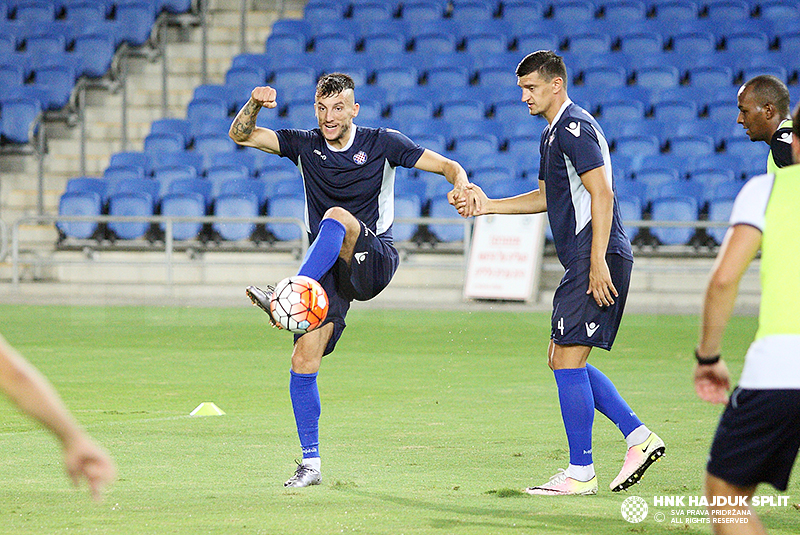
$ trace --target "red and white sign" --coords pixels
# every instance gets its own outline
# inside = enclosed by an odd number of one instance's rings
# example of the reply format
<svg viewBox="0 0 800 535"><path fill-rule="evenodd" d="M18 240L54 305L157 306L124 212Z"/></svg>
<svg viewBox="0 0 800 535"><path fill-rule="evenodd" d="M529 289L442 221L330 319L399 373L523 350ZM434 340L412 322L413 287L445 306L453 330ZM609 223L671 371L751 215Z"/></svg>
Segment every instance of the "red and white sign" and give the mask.
<svg viewBox="0 0 800 535"><path fill-rule="evenodd" d="M470 299L488 299L530 301L534 298L534 290L538 285L541 268L546 214L504 215L479 216L475 221L473 236L464 289L464 297Z"/></svg>

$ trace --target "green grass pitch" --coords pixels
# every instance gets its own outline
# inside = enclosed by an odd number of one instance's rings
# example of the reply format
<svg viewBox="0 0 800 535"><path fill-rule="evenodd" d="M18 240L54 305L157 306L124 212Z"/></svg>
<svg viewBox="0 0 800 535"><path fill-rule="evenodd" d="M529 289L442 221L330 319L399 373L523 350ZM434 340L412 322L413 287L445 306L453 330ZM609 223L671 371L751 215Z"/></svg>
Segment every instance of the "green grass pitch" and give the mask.
<svg viewBox="0 0 800 535"><path fill-rule="evenodd" d="M121 476L101 504L93 503L86 492L73 490L64 474L56 441L0 398L0 533L7 534L390 534L541 534L710 533L708 525L684 524L688 507L655 507L654 496L700 496L704 461L721 408L703 403L695 397L690 379L691 357L697 334L697 317L627 315L612 353L596 351L590 360L608 374L643 420L666 440L667 454L628 493L610 493L607 485L620 468L626 447L617 429L596 412L593 453L601 489L596 497L537 498L519 494L521 488L542 482L569 462L554 381L545 359L550 319L546 313L354 310L335 354L324 359L319 381L322 399L321 440L324 484L314 488L287 490L281 485L291 474L299 449L288 394L290 334L269 329L264 314L250 308L0 306L0 328L7 339L50 378L78 419L114 456ZM800 533L800 513L791 504L800 502L800 481L796 474L787 493L790 506L756 508L772 534ZM725 351L736 378L756 326L756 318L734 318L726 336ZM624 521L619 508L628 496L640 496L650 504L648 517L638 525ZM188 413L203 401L214 401L227 415L190 418ZM779 495L772 487L760 486L758 495Z"/></svg>

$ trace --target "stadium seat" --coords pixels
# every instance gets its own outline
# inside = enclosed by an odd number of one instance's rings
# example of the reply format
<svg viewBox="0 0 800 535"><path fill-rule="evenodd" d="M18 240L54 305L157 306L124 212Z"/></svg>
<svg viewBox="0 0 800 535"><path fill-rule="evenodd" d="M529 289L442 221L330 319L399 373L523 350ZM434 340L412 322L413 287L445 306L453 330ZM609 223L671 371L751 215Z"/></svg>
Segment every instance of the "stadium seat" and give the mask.
<svg viewBox="0 0 800 535"><path fill-rule="evenodd" d="M35 23L55 19L55 6L54 2L41 0L16 0L15 19L20 23Z"/></svg>
<svg viewBox="0 0 800 535"><path fill-rule="evenodd" d="M209 134L196 136L194 146L194 151L202 155L205 169L211 166L211 160L214 154L228 152L236 150L237 146L226 133L222 134Z"/></svg>
<svg viewBox="0 0 800 535"><path fill-rule="evenodd" d="M569 1L558 2L552 5L551 14L552 19L559 22L586 22L592 20L594 16L595 9L592 3L579 0L567 0Z"/></svg>
<svg viewBox="0 0 800 535"><path fill-rule="evenodd" d="M365 36L361 44L361 50L363 53L376 55L387 54L401 54L405 52L406 48L406 41L404 36L400 34L388 33L378 33Z"/></svg>
<svg viewBox="0 0 800 535"><path fill-rule="evenodd" d="M717 186L722 183L735 181L734 171L726 169L717 169L709 168L690 172L689 177L690 181L700 184L703 189L703 200L707 201L714 195L714 191Z"/></svg>
<svg viewBox="0 0 800 535"><path fill-rule="evenodd" d="M759 3L760 14L761 18L772 22L795 21L800 18L800 5L796 1L776 0L766 0Z"/></svg>
<svg viewBox="0 0 800 535"><path fill-rule="evenodd" d="M464 225L450 224L429 224L429 230L438 241L446 243L464 241ZM458 221L462 220L458 213L443 196L439 196L431 200L430 213L430 218L447 219Z"/></svg>
<svg viewBox="0 0 800 535"><path fill-rule="evenodd" d="M646 188L645 199L649 201L656 197L661 186L668 183L675 183L679 181L679 173L676 169L670 168L656 168L651 167L647 168L642 168L635 171L635 180L639 183L643 184Z"/></svg>
<svg viewBox="0 0 800 535"><path fill-rule="evenodd" d="M0 109L2 112L0 116L0 130L4 139L12 143L21 144L25 144L30 142L31 126L42 111L42 105L38 100L29 98L10 98L0 101Z"/></svg>
<svg viewBox="0 0 800 535"><path fill-rule="evenodd" d="M746 169L745 161L741 158L734 155L723 153L716 153L706 156L694 159L688 161L686 167L690 175L697 172L711 169L715 170L724 169L732 171L737 180L742 176ZM764 159L764 166L766 164Z"/></svg>
<svg viewBox="0 0 800 535"><path fill-rule="evenodd" d="M285 217L294 218L302 222L304 220L305 206L305 200L300 196L296 194L294 195L281 195L270 198L268 206L268 215L272 217ZM266 224L268 231L279 241L289 241L300 240L302 231L298 225L290 223L271 223Z"/></svg>
<svg viewBox="0 0 800 535"><path fill-rule="evenodd" d="M399 101L394 103L390 108L392 120L399 121L412 121L422 119L430 119L433 115L433 105L428 101L423 101L415 100L413 101Z"/></svg>
<svg viewBox="0 0 800 535"><path fill-rule="evenodd" d="M207 168L206 177L212 185L212 192L215 197L222 192L222 185L226 182L233 180L237 180L250 179L250 174L247 168L243 165L213 165Z"/></svg>
<svg viewBox="0 0 800 535"><path fill-rule="evenodd" d="M484 119L485 115L485 106L482 102L478 102L473 100L462 99L448 100L442 101L441 113L441 117L444 121L456 124L461 121L480 121Z"/></svg>
<svg viewBox="0 0 800 535"><path fill-rule="evenodd" d="M611 39L610 35L604 33L588 32L568 36L568 42L569 52L573 54L601 54L609 52L611 48Z"/></svg>
<svg viewBox="0 0 800 535"><path fill-rule="evenodd" d="M684 196L692 198L696 200L699 207L702 207L705 201L705 191L703 185L695 181L687 180L682 179L674 182L669 182L662 184L656 188L655 198L674 197L679 197Z"/></svg>
<svg viewBox="0 0 800 535"><path fill-rule="evenodd" d="M488 166L476 167L473 172L470 180L483 188L491 186L498 183L505 183L512 182L517 180L516 171L505 166L498 166L486 165Z"/></svg>
<svg viewBox="0 0 800 535"><path fill-rule="evenodd" d="M448 54L456 51L456 40L454 35L450 33L436 32L438 33L428 33L419 35L414 38L414 49L417 53L426 54Z"/></svg>
<svg viewBox="0 0 800 535"><path fill-rule="evenodd" d="M329 21L343 18L345 13L345 4L334 2L318 2L310 1L304 8L304 19L312 23L319 21Z"/></svg>
<svg viewBox="0 0 800 535"><path fill-rule="evenodd" d="M211 158L211 167L224 166L245 167L249 176L255 176L258 170L255 151L234 150L230 152L224 152L213 154Z"/></svg>
<svg viewBox="0 0 800 535"><path fill-rule="evenodd" d="M688 68L688 81L691 86L703 88L725 88L731 86L733 79L733 73L731 67L721 66L700 66Z"/></svg>
<svg viewBox="0 0 800 535"><path fill-rule="evenodd" d="M206 202L202 195L198 193L186 192L174 192L164 196L161 203L161 215L168 217L202 217L206 215ZM203 227L203 222L173 222L172 227L172 235L173 239L180 241L193 239L197 238ZM161 232L166 232L167 223L160 223Z"/></svg>
<svg viewBox="0 0 800 535"><path fill-rule="evenodd" d="M768 145L758 142L752 142L747 136L740 135L736 136L729 136L722 139L726 154L737 156L747 161L753 158L759 157L765 162L769 149Z"/></svg>
<svg viewBox="0 0 800 535"><path fill-rule="evenodd" d="M382 2L377 2L359 3L354 3L351 9L350 17L356 21L369 23L372 22L390 20L394 14L396 4L392 5Z"/></svg>
<svg viewBox="0 0 800 535"><path fill-rule="evenodd" d="M782 66L769 63L763 63L759 64L751 65L742 69L742 80L748 80L758 75L766 74L773 75L785 83L788 82L788 76L787 69Z"/></svg>
<svg viewBox="0 0 800 535"><path fill-rule="evenodd" d="M542 18L544 14L544 8L548 5L537 0L508 0L502 2L502 15L503 19L509 22L521 21L526 25L532 21L536 21Z"/></svg>
<svg viewBox="0 0 800 535"><path fill-rule="evenodd" d="M228 118L228 106L225 101L219 99L205 98L192 99L187 106L187 111L186 115L189 122L192 124L200 123L209 119L224 119Z"/></svg>
<svg viewBox="0 0 800 535"><path fill-rule="evenodd" d="M109 199L109 216L152 216L154 201L150 194L139 191L132 191L112 194ZM108 228L114 237L125 240L133 240L143 237L148 231L151 223L145 222L131 222L109 221Z"/></svg>
<svg viewBox="0 0 800 535"><path fill-rule="evenodd" d="M193 180L198 178L196 169L189 165L176 165L174 166L164 166L156 167L153 172L153 179L161 183L161 192L172 192L170 189L172 183L181 180Z"/></svg>
<svg viewBox="0 0 800 535"><path fill-rule="evenodd" d="M709 19L715 21L738 21L750 18L750 7L748 3L742 0L709 0L706 5L706 12Z"/></svg>
<svg viewBox="0 0 800 535"><path fill-rule="evenodd" d="M698 4L690 0L659 0L652 3L654 9L653 13L655 18L666 21L683 21L696 19L699 11Z"/></svg>
<svg viewBox="0 0 800 535"><path fill-rule="evenodd" d="M638 121L644 119L645 107L643 103L639 101L631 100L619 101L621 100L614 100L610 101L599 101L600 114L604 122Z"/></svg>
<svg viewBox="0 0 800 535"><path fill-rule="evenodd" d="M686 222L692 222L697 220L698 214L697 202L694 198L686 197L654 198L651 203L651 218L655 221ZM651 231L661 245L688 245L696 230L691 227L652 227Z"/></svg>
<svg viewBox="0 0 800 535"><path fill-rule="evenodd" d="M245 86L256 87L265 85L267 78L267 73L265 69L255 66L241 66L237 67L232 67L225 73L225 85L232 86Z"/></svg>
<svg viewBox="0 0 800 535"><path fill-rule="evenodd" d="M664 47L663 37L659 33L645 32L635 32L621 35L619 42L619 50L624 54L632 55L643 54L658 54L662 52Z"/></svg>
<svg viewBox="0 0 800 535"><path fill-rule="evenodd" d="M660 144L659 140L656 136L648 135L632 135L617 137L614 141L615 154L617 154L639 160L646 156L657 154L660 152Z"/></svg>
<svg viewBox="0 0 800 535"><path fill-rule="evenodd" d="M470 81L470 73L466 68L460 67L440 67L428 70L426 75L427 85L438 88L443 87L451 88L454 87L465 87L469 85Z"/></svg>
<svg viewBox="0 0 800 535"><path fill-rule="evenodd" d="M343 35L339 33L333 33L329 34L323 34L315 35L313 39L313 46L314 54L325 56L350 52L354 52L356 43L355 38L351 35Z"/></svg>
<svg viewBox="0 0 800 535"><path fill-rule="evenodd" d="M664 65L660 66L643 67L636 70L635 74L636 84L640 86L656 90L678 86L680 82L680 75L678 69L671 66Z"/></svg>
<svg viewBox="0 0 800 535"><path fill-rule="evenodd" d="M416 85L419 77L417 69L412 67L387 67L375 69L375 85L385 89L389 98L393 95L397 94L398 89L404 87L411 87Z"/></svg>
<svg viewBox="0 0 800 535"><path fill-rule="evenodd" d="M18 87L23 85L25 76L25 71L21 65L7 61L6 63L0 64L0 87L7 88Z"/></svg>
<svg viewBox="0 0 800 535"><path fill-rule="evenodd" d="M265 52L272 55L293 54L301 54L305 52L306 48L306 35L300 34L276 34L272 33L267 39L265 45Z"/></svg>
<svg viewBox="0 0 800 535"><path fill-rule="evenodd" d="M679 156L689 158L695 158L712 154L715 149L714 139L709 136L693 135L691 136L677 136L669 138L670 153Z"/></svg>
<svg viewBox="0 0 800 535"><path fill-rule="evenodd" d="M186 151L182 152L153 154L151 160L151 168L159 168L177 166L190 166L194 168L197 176L203 175L205 168L204 160L202 154L191 151Z"/></svg>
<svg viewBox="0 0 800 535"><path fill-rule="evenodd" d="M734 200L745 183L744 181L736 179L732 181L719 183L714 189L709 201L710 205L714 200Z"/></svg>
<svg viewBox="0 0 800 535"><path fill-rule="evenodd" d="M729 223L734 202L733 199L728 199L721 198L710 200L708 210L708 221ZM721 244L727 231L727 224L723 227L718 227L708 228L706 231L710 237L714 240L717 245Z"/></svg>
<svg viewBox="0 0 800 535"><path fill-rule="evenodd" d="M615 67L609 66L598 66L594 67L589 67L584 70L582 75L584 86L603 88L626 86L627 76L624 68L620 66Z"/></svg>
<svg viewBox="0 0 800 535"><path fill-rule="evenodd" d="M558 49L559 43L558 37L552 34L537 32L531 32L517 35L516 42L517 49L521 51L526 50L554 50Z"/></svg>
<svg viewBox="0 0 800 535"><path fill-rule="evenodd" d="M624 197L620 196L617 201L619 207L621 220L622 219L624 228L629 240L633 241L639 233L639 229L640 228L624 224L624 223L628 221L642 220L642 209L641 200L636 197Z"/></svg>
<svg viewBox="0 0 800 535"><path fill-rule="evenodd" d="M720 123L724 122L730 124L735 125L739 111L735 99L731 98L726 100L710 102L707 106L707 116L709 120L716 123Z"/></svg>
<svg viewBox="0 0 800 535"><path fill-rule="evenodd" d="M763 54L767 52L769 48L769 38L765 33L753 31L745 31L726 34L724 38L725 49L732 53L736 53L744 55L750 55Z"/></svg>
<svg viewBox="0 0 800 535"><path fill-rule="evenodd" d="M697 102L690 100L666 100L653 103L653 118L657 121L665 122L688 121L695 121L698 117L698 111Z"/></svg>
<svg viewBox="0 0 800 535"><path fill-rule="evenodd" d="M103 178L93 177L76 177L68 179L65 188L65 192L93 192L98 194L104 201L108 192L109 182Z"/></svg>
<svg viewBox="0 0 800 535"><path fill-rule="evenodd" d="M508 48L507 38L503 35L492 33L474 33L464 37L464 47L466 52L473 55L494 54L501 54L506 52Z"/></svg>
<svg viewBox="0 0 800 535"><path fill-rule="evenodd" d="M144 140L144 144L143 148L144 152L151 154L165 152L180 152L184 150L186 145L184 135L174 132L166 132L162 133L152 133L146 136Z"/></svg>
<svg viewBox="0 0 800 535"><path fill-rule="evenodd" d="M113 37L110 32L96 32L83 35L76 36L73 47L73 53L81 58L82 74L92 78L99 78L105 75L111 67L115 52L116 45Z"/></svg>
<svg viewBox="0 0 800 535"><path fill-rule="evenodd" d="M145 44L148 40L154 27L155 15L151 4L143 1L139 2L132 1L117 5L116 10L116 16L118 32L120 39L127 42L133 46L140 46Z"/></svg>
<svg viewBox="0 0 800 535"><path fill-rule="evenodd" d="M453 20L479 24L483 22L489 21L493 18L497 3L481 2L470 0L454 0L453 7L450 15Z"/></svg>
<svg viewBox="0 0 800 535"><path fill-rule="evenodd" d="M173 118L163 118L152 121L150 129L150 134L175 134L179 136L182 141L184 147L189 144L191 137L190 123L187 119Z"/></svg>
<svg viewBox="0 0 800 535"><path fill-rule="evenodd" d="M224 181L221 185L218 192L217 197L222 196L236 194L251 194L255 196L258 202L259 213L266 200L266 183L261 180L249 178L238 178Z"/></svg>
<svg viewBox="0 0 800 535"><path fill-rule="evenodd" d="M603 18L607 21L626 23L645 20L647 14L647 7L644 2L637 0L610 0L602 2L602 8Z"/></svg>
<svg viewBox="0 0 800 535"><path fill-rule="evenodd" d="M67 191L60 196L58 214L62 216L100 216L102 212L103 201L101 195L94 191L83 190L85 191ZM100 223L93 221L77 221L73 222L57 221L56 226L60 232L67 238L88 239L96 236Z"/></svg>
<svg viewBox="0 0 800 535"><path fill-rule="evenodd" d="M257 198L254 194L240 193L221 195L215 198L214 215L218 217L259 217L259 203ZM238 241L250 239L256 228L256 223L228 222L215 222L212 226L215 235L225 241Z"/></svg>
<svg viewBox="0 0 800 535"><path fill-rule="evenodd" d="M444 11L444 3L435 0L429 1L412 1L403 3L402 12L403 19L410 21L439 20L443 17Z"/></svg>
<svg viewBox="0 0 800 535"><path fill-rule="evenodd" d="M416 218L421 217L421 202L419 197L415 196L403 196L396 194L394 200L394 209L395 221L392 226L392 234L395 242L409 241L417 233L418 225L414 223L405 223L397 222L397 219L408 218Z"/></svg>
<svg viewBox="0 0 800 535"><path fill-rule="evenodd" d="M672 36L672 51L677 54L686 55L704 54L713 53L716 47L716 38L711 32L693 31L682 32Z"/></svg>

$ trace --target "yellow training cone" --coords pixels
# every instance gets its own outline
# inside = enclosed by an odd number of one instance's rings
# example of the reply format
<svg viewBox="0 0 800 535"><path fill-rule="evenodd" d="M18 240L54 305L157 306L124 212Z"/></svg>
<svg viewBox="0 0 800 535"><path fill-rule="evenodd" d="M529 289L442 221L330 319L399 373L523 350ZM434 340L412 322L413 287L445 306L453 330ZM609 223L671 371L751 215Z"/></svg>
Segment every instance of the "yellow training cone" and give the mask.
<svg viewBox="0 0 800 535"><path fill-rule="evenodd" d="M190 416L205 416L222 415L227 414L212 402L203 402L190 413Z"/></svg>

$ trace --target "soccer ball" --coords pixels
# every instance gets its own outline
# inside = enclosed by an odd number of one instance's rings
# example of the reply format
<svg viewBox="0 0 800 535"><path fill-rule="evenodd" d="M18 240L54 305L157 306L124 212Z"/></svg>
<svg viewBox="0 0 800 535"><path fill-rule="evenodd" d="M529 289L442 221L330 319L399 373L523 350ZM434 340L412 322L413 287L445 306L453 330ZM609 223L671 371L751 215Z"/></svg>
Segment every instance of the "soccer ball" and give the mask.
<svg viewBox="0 0 800 535"><path fill-rule="evenodd" d="M318 282L310 278L298 275L284 279L277 284L270 302L270 307L273 319L278 322L279 326L294 333L305 333L318 327L325 319L328 309L328 300L325 290Z"/></svg>

